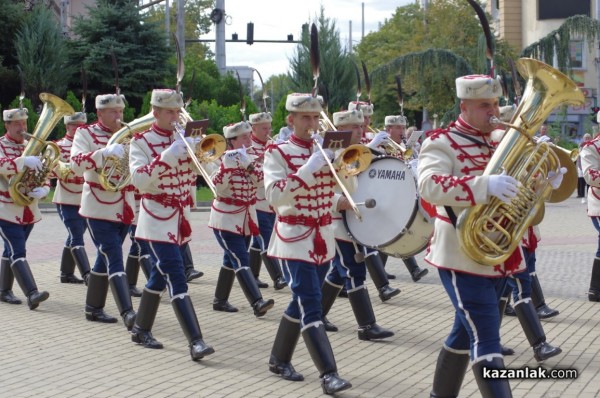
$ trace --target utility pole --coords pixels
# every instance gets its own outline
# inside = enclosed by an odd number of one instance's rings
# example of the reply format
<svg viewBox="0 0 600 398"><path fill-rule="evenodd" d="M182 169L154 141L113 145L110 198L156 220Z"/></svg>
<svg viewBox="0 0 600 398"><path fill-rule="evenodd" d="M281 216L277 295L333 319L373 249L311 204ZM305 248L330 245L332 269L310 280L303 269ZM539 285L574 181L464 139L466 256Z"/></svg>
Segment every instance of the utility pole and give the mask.
<svg viewBox="0 0 600 398"><path fill-rule="evenodd" d="M185 8L184 10L185 0L177 0L177 28L176 35L178 39L180 45L182 58L186 57L185 56L185 34L184 30Z"/></svg>
<svg viewBox="0 0 600 398"><path fill-rule="evenodd" d="M165 0L165 22L166 42L166 46L169 47L170 45L170 9L169 0Z"/></svg>
<svg viewBox="0 0 600 398"><path fill-rule="evenodd" d="M349 53L352 54L352 22L350 19L349 24L349 43L348 41L349 49Z"/></svg>
<svg viewBox="0 0 600 398"><path fill-rule="evenodd" d="M216 9L221 10L222 14L222 17L219 21L215 23L216 27L215 48L216 65L221 75L225 75L226 71L226 57L225 34L225 0L216 0Z"/></svg>

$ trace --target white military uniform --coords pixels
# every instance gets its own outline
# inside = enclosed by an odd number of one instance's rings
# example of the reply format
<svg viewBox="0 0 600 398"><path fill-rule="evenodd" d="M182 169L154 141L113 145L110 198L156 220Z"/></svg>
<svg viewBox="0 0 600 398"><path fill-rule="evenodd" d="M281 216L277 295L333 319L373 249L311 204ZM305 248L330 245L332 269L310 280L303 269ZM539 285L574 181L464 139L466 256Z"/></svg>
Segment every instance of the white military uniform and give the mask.
<svg viewBox="0 0 600 398"><path fill-rule="evenodd" d="M65 180L58 178L53 199L53 203L58 204L62 204L80 206L84 179L82 176L76 176L72 173L69 173ZM66 163L70 163L70 156L73 143L73 138L66 136L56 142L61 151L60 160Z"/></svg>
<svg viewBox="0 0 600 398"><path fill-rule="evenodd" d="M98 174L104 163L102 151L113 133L98 122L96 123L79 128L76 133L71 151L71 168L76 176L83 176L85 181L83 188L80 213L84 217L127 224L131 224L134 218L135 199L132 185L127 186L119 192L111 192L104 189L100 184Z"/></svg>
<svg viewBox="0 0 600 398"><path fill-rule="evenodd" d="M584 144L580 153L581 165L584 177L588 185L590 185L587 197L588 198L587 209L587 215L591 217L596 217L600 216L600 139L597 138Z"/></svg>
<svg viewBox="0 0 600 398"><path fill-rule="evenodd" d="M274 213L274 210L266 199L265 192L264 179L261 178L257 186L256 193L256 210L261 211L268 213ZM251 135L252 149L254 154L258 159L262 159L259 163L263 164L264 160L264 155L269 145L268 141L266 142L262 142L253 135Z"/></svg>
<svg viewBox="0 0 600 398"><path fill-rule="evenodd" d="M515 256L513 261L493 266L487 266L477 263L460 250L456 250L459 245L457 233L444 206L451 206L457 218L464 209L475 205L488 203L488 176L481 175L501 138L502 130L496 130L482 137L479 132L459 118L457 122L450 125L449 130L455 130L485 144L480 146L470 140L446 130L435 130L423 144L419 159L419 183L420 195L429 202L438 204L434 232L425 261L436 267L464 272L471 274L485 276L505 276L524 270L524 263Z"/></svg>

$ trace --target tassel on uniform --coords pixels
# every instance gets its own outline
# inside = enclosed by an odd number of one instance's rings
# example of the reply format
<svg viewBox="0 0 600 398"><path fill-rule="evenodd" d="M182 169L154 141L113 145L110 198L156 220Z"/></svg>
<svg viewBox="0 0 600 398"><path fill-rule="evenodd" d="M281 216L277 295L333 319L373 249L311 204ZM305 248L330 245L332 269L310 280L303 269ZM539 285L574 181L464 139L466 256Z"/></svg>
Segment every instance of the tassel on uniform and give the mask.
<svg viewBox="0 0 600 398"><path fill-rule="evenodd" d="M33 213L29 207L30 206L26 206L24 207L23 218L23 223L25 224L29 224L33 222L34 221L34 217Z"/></svg>
<svg viewBox="0 0 600 398"><path fill-rule="evenodd" d="M123 197L124 202L123 213L123 223L126 224L130 224L133 222L134 218L134 213L131 207L125 200Z"/></svg>
<svg viewBox="0 0 600 398"><path fill-rule="evenodd" d="M519 266L523 260L520 247L518 247L504 263L506 272L507 271L514 271L518 270Z"/></svg>
<svg viewBox="0 0 600 398"><path fill-rule="evenodd" d="M249 229L252 236L256 236L260 235L260 231L258 226L257 225L251 217L249 217L248 220L249 220L248 223Z"/></svg>
<svg viewBox="0 0 600 398"><path fill-rule="evenodd" d="M319 228L317 228L313 243L314 245L315 254L319 256L326 256L327 254L327 247L326 243L322 237L321 233Z"/></svg>
<svg viewBox="0 0 600 398"><path fill-rule="evenodd" d="M181 235L181 238L184 239L190 236L191 236L192 231L191 226L189 222L186 218L182 216L180 220L182 220L180 222L179 231Z"/></svg>

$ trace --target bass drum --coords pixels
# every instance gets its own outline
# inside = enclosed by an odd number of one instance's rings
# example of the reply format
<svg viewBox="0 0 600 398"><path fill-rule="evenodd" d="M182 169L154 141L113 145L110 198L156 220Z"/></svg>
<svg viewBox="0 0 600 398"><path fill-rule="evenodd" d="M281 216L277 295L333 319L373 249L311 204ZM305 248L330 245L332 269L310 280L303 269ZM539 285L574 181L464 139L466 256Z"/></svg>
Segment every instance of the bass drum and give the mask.
<svg viewBox="0 0 600 398"><path fill-rule="evenodd" d="M344 222L349 235L360 244L380 251L394 257L408 258L415 255L426 249L433 232L433 220L431 214L431 208L418 197L417 182L411 167L395 157L379 157L372 161L370 167L358 175L358 188L352 195L352 199L358 204L362 217L362 222L351 211L343 212ZM364 206L365 201L369 207Z"/></svg>

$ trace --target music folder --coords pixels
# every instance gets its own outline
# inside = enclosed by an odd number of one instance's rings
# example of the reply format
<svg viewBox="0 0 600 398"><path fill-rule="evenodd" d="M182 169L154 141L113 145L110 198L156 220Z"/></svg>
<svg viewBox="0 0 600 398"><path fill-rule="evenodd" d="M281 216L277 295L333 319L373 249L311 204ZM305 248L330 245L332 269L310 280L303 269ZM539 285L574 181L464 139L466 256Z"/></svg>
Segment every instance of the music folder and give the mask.
<svg viewBox="0 0 600 398"><path fill-rule="evenodd" d="M185 128L185 137L201 137L205 134L207 129L209 125L209 119L201 119L203 120L191 121L187 121Z"/></svg>
<svg viewBox="0 0 600 398"><path fill-rule="evenodd" d="M347 148L350 144L352 133L351 131L326 131L324 135L323 144L323 148L332 150L334 152L340 149Z"/></svg>

